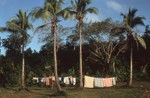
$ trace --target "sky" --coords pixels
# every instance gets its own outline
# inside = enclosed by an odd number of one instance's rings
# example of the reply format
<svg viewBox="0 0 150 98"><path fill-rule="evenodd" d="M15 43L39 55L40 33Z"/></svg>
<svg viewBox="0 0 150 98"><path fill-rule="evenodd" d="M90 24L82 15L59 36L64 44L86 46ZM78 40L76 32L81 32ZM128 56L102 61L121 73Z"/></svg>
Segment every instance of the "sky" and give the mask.
<svg viewBox="0 0 150 98"><path fill-rule="evenodd" d="M98 14L96 15L91 14L87 14L84 20L86 23L91 22L99 21L103 20L107 18L111 18L116 21L121 21L122 19L123 18L119 15L122 13L127 13L129 8L137 8L138 10L137 15L140 15L145 17L146 18L145 23L146 25L150 24L150 15L149 11L150 7L150 0L90 0L93 2L88 6L92 7L96 7L98 10ZM44 0L0 0L0 25L1 27L5 26L6 21L7 21L13 17L15 16L19 9L29 12L34 8L40 6L42 6L44 2ZM43 44L39 39L39 34L32 33L34 32L34 30L30 30L29 33L31 36L31 41L26 48L32 47L30 48L33 50L39 51L41 47ZM77 22L70 20L66 21L64 21L60 22L60 24L66 27L71 26L75 26ZM33 22L34 28L42 24L41 21L38 20ZM8 34L9 33L4 32L2 33L0 33L0 36L2 39L7 38ZM2 47L0 47L3 55L4 53L5 55L5 49ZM71 0L66 0L65 5L68 5L70 1ZM142 27L141 30L143 29Z"/></svg>

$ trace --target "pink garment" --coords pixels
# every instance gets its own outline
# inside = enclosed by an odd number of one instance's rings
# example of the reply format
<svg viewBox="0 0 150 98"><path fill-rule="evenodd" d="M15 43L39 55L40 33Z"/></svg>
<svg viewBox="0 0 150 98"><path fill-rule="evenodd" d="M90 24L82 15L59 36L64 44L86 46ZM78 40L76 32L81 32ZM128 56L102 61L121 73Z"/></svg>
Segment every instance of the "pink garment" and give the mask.
<svg viewBox="0 0 150 98"><path fill-rule="evenodd" d="M46 86L49 86L50 85L49 78L50 77L46 77Z"/></svg>
<svg viewBox="0 0 150 98"><path fill-rule="evenodd" d="M55 76L51 76L53 82L54 80L55 82Z"/></svg>
<svg viewBox="0 0 150 98"><path fill-rule="evenodd" d="M104 87L109 87L113 86L112 82L112 78L104 78L103 81Z"/></svg>
<svg viewBox="0 0 150 98"><path fill-rule="evenodd" d="M53 81L52 82L52 77L47 77L45 78L46 82L45 81L46 85L47 86L51 86Z"/></svg>

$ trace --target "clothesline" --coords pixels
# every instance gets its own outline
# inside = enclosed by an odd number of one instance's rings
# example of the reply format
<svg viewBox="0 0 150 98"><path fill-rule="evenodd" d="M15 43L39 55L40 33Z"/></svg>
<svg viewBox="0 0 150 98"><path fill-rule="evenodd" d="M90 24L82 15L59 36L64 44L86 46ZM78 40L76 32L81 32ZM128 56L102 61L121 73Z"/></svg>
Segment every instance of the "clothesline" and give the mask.
<svg viewBox="0 0 150 98"><path fill-rule="evenodd" d="M104 78L98 77L84 76L84 87L87 88L102 87L100 88L105 87L111 87L115 85L116 85L117 78L115 77ZM66 85L76 85L77 79L76 77L71 76L68 76L64 77L59 77L60 84L61 83L62 83ZM41 79L40 81L37 77L33 77L33 80L36 80L38 84L39 82L39 81L43 83L47 86L51 86L53 85L55 81L55 77L53 76L48 76L50 77L45 77L41 78Z"/></svg>
<svg viewBox="0 0 150 98"><path fill-rule="evenodd" d="M116 85L116 79L117 81L116 77L105 78L97 77L84 76L84 87L87 88L101 87L111 87L115 85Z"/></svg>

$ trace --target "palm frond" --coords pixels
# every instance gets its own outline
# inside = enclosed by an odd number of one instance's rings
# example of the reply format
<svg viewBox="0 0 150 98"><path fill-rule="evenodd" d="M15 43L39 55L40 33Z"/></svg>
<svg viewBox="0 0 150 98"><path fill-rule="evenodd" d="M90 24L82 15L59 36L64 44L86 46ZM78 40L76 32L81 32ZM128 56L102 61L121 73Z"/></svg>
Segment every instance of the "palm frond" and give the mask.
<svg viewBox="0 0 150 98"><path fill-rule="evenodd" d="M0 32L17 32L15 30L5 27L0 27Z"/></svg>
<svg viewBox="0 0 150 98"><path fill-rule="evenodd" d="M46 27L51 23L47 23L42 25L37 27L35 31L36 32L40 32L44 30L45 28L46 30Z"/></svg>
<svg viewBox="0 0 150 98"><path fill-rule="evenodd" d="M146 44L143 38L138 36L137 35L137 39L141 46L145 49L146 49Z"/></svg>
<svg viewBox="0 0 150 98"><path fill-rule="evenodd" d="M72 8L69 7L67 7L61 10L61 11L56 14L56 16L61 16L66 19L73 17L72 16L70 10Z"/></svg>
<svg viewBox="0 0 150 98"><path fill-rule="evenodd" d="M132 18L134 18L136 14L136 13L138 10L134 8L130 9L132 8L129 8L128 16Z"/></svg>
<svg viewBox="0 0 150 98"><path fill-rule="evenodd" d="M136 12L139 10L132 8L134 9L129 8L129 10L127 14L122 14L124 13L120 14L123 16L124 20L124 24L128 25L129 27L133 28L138 25L144 25L143 19L144 21L145 18L140 16L136 16Z"/></svg>
<svg viewBox="0 0 150 98"><path fill-rule="evenodd" d="M144 22L142 21L146 18L144 17L138 16L134 18L131 26L134 27L137 25L143 25L144 27Z"/></svg>
<svg viewBox="0 0 150 98"><path fill-rule="evenodd" d="M30 16L32 16L32 20L38 19L42 17L42 18L46 19L44 17L44 9L40 7L38 7L34 8L30 13Z"/></svg>
<svg viewBox="0 0 150 98"><path fill-rule="evenodd" d="M97 11L98 13L98 9L94 7L90 7L92 8L88 8L83 12L87 13L91 13L98 14Z"/></svg>

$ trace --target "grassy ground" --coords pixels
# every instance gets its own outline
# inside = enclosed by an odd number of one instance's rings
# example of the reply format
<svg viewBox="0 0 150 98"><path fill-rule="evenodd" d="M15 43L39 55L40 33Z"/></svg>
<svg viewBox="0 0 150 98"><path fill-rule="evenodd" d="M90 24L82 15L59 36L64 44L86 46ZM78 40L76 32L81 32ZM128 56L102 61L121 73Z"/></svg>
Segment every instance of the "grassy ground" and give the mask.
<svg viewBox="0 0 150 98"><path fill-rule="evenodd" d="M29 93L28 91L18 91L15 89L0 89L0 98L150 98L150 83L148 82L140 82L138 83L136 82L133 87L129 88L125 87L115 87L111 88L95 89L86 89L80 90L82 89L67 88L67 89L65 88L66 95L62 96L60 96L57 94L55 94L55 91L47 88L37 88L33 87L28 89L30 89Z"/></svg>

